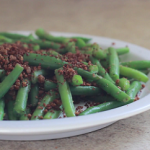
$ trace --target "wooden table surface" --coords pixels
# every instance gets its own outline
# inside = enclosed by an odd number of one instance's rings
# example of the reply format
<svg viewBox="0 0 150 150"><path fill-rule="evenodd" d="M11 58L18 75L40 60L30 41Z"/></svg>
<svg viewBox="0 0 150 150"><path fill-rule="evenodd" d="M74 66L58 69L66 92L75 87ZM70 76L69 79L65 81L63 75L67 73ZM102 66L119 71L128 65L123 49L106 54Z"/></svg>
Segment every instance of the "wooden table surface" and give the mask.
<svg viewBox="0 0 150 150"><path fill-rule="evenodd" d="M50 31L71 32L95 35L113 38L122 40L142 46L150 49L150 0L125 0L127 1L119 0L106 0L108 1L100 0L31 0L0 0L0 31L17 30L34 30L40 27ZM15 141L0 141L0 150L15 150L19 149L24 150L43 150L55 149L64 150L126 150L150 150L150 111L145 112L130 118L119 121L108 127L94 132L83 135L67 138L54 140L38 141L27 142Z"/></svg>

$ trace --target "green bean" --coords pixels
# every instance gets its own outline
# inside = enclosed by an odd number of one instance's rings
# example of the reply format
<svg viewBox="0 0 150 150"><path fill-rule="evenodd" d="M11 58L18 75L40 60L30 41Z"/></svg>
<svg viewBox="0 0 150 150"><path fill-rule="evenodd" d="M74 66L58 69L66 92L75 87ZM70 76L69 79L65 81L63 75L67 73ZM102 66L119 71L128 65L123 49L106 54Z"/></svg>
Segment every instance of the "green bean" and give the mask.
<svg viewBox="0 0 150 150"><path fill-rule="evenodd" d="M14 111L18 113L19 114L21 114L25 111L27 103L28 96L30 89L30 81L26 79L25 78L22 82L17 94L15 103L14 107ZM26 85L24 88L23 83L27 84Z"/></svg>
<svg viewBox="0 0 150 150"><path fill-rule="evenodd" d="M97 65L90 65L86 62L81 62L84 64L88 67L89 72L94 73L98 73L98 69L99 70Z"/></svg>
<svg viewBox="0 0 150 150"><path fill-rule="evenodd" d="M61 60L61 59L49 56L42 55L38 54L31 53L27 54L26 54L22 57L24 58L24 62L29 62L29 65L39 66L39 64L40 64L42 68L54 70L52 69L55 69L62 67L65 63L66 64L68 63Z"/></svg>
<svg viewBox="0 0 150 150"><path fill-rule="evenodd" d="M39 120L42 116L43 118L45 108L46 108L47 103L48 104L58 97L58 93L55 92L51 90L49 94L45 95L45 96L37 107L33 113L32 118L31 116L31 120Z"/></svg>
<svg viewBox="0 0 150 150"><path fill-rule="evenodd" d="M88 46L93 48L93 50L92 54L95 58L100 59L105 59L107 57L107 53L103 50L102 50L98 44L95 43Z"/></svg>
<svg viewBox="0 0 150 150"><path fill-rule="evenodd" d="M1 98L0 101L0 120L3 120L4 116L4 111L5 103L3 98Z"/></svg>
<svg viewBox="0 0 150 150"><path fill-rule="evenodd" d="M62 37L56 37L49 34L44 30L44 29L41 28L37 29L35 33L36 33L37 36L41 39L45 39L49 41L52 41L58 43L68 43L70 40L70 38ZM75 40L77 40L76 43L76 47L77 45L80 49L81 48L85 46L85 44L84 40L83 40L79 38Z"/></svg>
<svg viewBox="0 0 150 150"><path fill-rule="evenodd" d="M15 82L23 70L23 66L22 68L18 63L12 71L11 71L9 75L5 77L5 79L1 82L0 87L0 99L7 93L10 88Z"/></svg>
<svg viewBox="0 0 150 150"><path fill-rule="evenodd" d="M128 89L130 86L130 81L125 78L121 78L120 80L119 78L119 85L118 83L119 87L122 87L120 88L124 91L128 90Z"/></svg>
<svg viewBox="0 0 150 150"><path fill-rule="evenodd" d="M98 69L98 75L102 76L103 77L113 83L114 83L114 82L106 71L102 66L100 62L98 61L100 60L95 59L97 58L91 57L90 58L93 64L97 65Z"/></svg>
<svg viewBox="0 0 150 150"><path fill-rule="evenodd" d="M4 43L12 43L13 42L12 39L10 39L4 36L0 35L0 41Z"/></svg>
<svg viewBox="0 0 150 150"><path fill-rule="evenodd" d="M93 86L78 86L76 87L70 86L70 90L72 95L95 95L101 93L101 89L98 88ZM44 84L44 88L47 92L48 91L57 87L57 84L50 81L46 80Z"/></svg>
<svg viewBox="0 0 150 150"><path fill-rule="evenodd" d="M87 54L92 55L93 53L93 48L91 47L83 47L85 48L81 48L83 49L79 51L83 54Z"/></svg>
<svg viewBox="0 0 150 150"><path fill-rule="evenodd" d="M115 100L126 102L130 100L130 98L127 94L122 91L116 86L108 80L104 78L102 78L102 77L95 74L93 74L80 68L74 68L78 73L78 74L87 79L92 80L97 83L97 85L113 97L117 99Z"/></svg>
<svg viewBox="0 0 150 150"><path fill-rule="evenodd" d="M71 85L75 86L79 86L79 85L83 84L83 80L81 76L79 75L74 75L72 78Z"/></svg>
<svg viewBox="0 0 150 150"><path fill-rule="evenodd" d="M130 99L135 99L136 94L139 92L142 87L141 83L137 81L133 81L130 86L128 90L125 92L132 98Z"/></svg>
<svg viewBox="0 0 150 150"><path fill-rule="evenodd" d="M14 105L15 101L10 98L8 102L6 103L7 109L8 119L11 120L18 120L18 116L16 112L14 110Z"/></svg>
<svg viewBox="0 0 150 150"><path fill-rule="evenodd" d="M90 65L88 66L89 72L94 73L98 73L98 66L96 65Z"/></svg>
<svg viewBox="0 0 150 150"><path fill-rule="evenodd" d="M23 44L22 46L25 48L29 48L28 44Z"/></svg>
<svg viewBox="0 0 150 150"><path fill-rule="evenodd" d="M69 42L70 39L69 38L61 37L57 37L53 36L46 32L43 28L40 28L36 30L35 33L40 39L45 39L49 41L52 41L58 43L65 43Z"/></svg>
<svg viewBox="0 0 150 150"><path fill-rule="evenodd" d="M89 97L87 98L89 101L100 102L102 103L103 102L116 101L116 99L109 95L105 95L101 94L103 95Z"/></svg>
<svg viewBox="0 0 150 150"><path fill-rule="evenodd" d="M125 102L127 103L115 101L109 101L111 102L106 102L99 105L90 107L88 108L84 111L79 114L79 116L92 114L95 113L104 111L116 108L124 105L129 103L131 102Z"/></svg>
<svg viewBox="0 0 150 150"><path fill-rule="evenodd" d="M0 69L0 79L2 79L5 75L5 70L4 69Z"/></svg>
<svg viewBox="0 0 150 150"><path fill-rule="evenodd" d="M66 47L65 48L67 52L76 53L76 47L75 42L68 42L67 44L66 42Z"/></svg>
<svg viewBox="0 0 150 150"><path fill-rule="evenodd" d="M129 48L128 47L125 47L121 48L116 48L117 54L120 55L125 54L129 52Z"/></svg>
<svg viewBox="0 0 150 150"><path fill-rule="evenodd" d="M84 41L84 40L78 38L75 44L76 44L76 47L77 45L79 49L86 46L85 42Z"/></svg>
<svg viewBox="0 0 150 150"><path fill-rule="evenodd" d="M102 66L106 69L109 67L109 64L107 60L101 60L100 62Z"/></svg>
<svg viewBox="0 0 150 150"><path fill-rule="evenodd" d="M134 61L126 62L122 62L121 65L129 67L135 69L145 69L150 68L150 60L140 60L142 61L138 60L140 61Z"/></svg>
<svg viewBox="0 0 150 150"><path fill-rule="evenodd" d="M46 54L54 56L60 58L64 57L63 56L57 52L53 50L48 50L50 51L46 51Z"/></svg>
<svg viewBox="0 0 150 150"><path fill-rule="evenodd" d="M45 80L44 84L44 88L47 92L48 91L57 87L57 84L51 81L47 80Z"/></svg>
<svg viewBox="0 0 150 150"><path fill-rule="evenodd" d="M40 46L38 45L32 45L32 47L33 51L37 51L40 50Z"/></svg>
<svg viewBox="0 0 150 150"><path fill-rule="evenodd" d="M78 36L74 36L70 38L73 39L81 39L86 43L90 41L91 39L92 38L87 38Z"/></svg>
<svg viewBox="0 0 150 150"><path fill-rule="evenodd" d="M115 49L114 48L110 48L108 49L109 55L109 69L110 67L109 72L110 76L115 82L118 78L119 80L119 61L118 56Z"/></svg>
<svg viewBox="0 0 150 150"><path fill-rule="evenodd" d="M21 34L12 33L4 32L0 32L0 35L4 36L11 39L21 39L29 37Z"/></svg>
<svg viewBox="0 0 150 150"><path fill-rule="evenodd" d="M67 51L64 47L63 49L61 44L60 44L48 41L44 41L36 39L32 40L26 39L20 39L19 41L23 43L34 44L38 44L39 45L41 49L46 49L51 48L56 50L57 52L62 53L66 53ZM17 39L16 41L18 41Z"/></svg>
<svg viewBox="0 0 150 150"><path fill-rule="evenodd" d="M38 98L39 90L39 86L36 84L35 84L30 87L32 87L29 94L29 105L31 105L33 107L37 106L39 99Z"/></svg>
<svg viewBox="0 0 150 150"><path fill-rule="evenodd" d="M100 88L92 86L75 86L77 87L70 86L70 90L72 95L85 95L83 96L94 95L101 94L102 92L102 90Z"/></svg>
<svg viewBox="0 0 150 150"><path fill-rule="evenodd" d="M25 39L31 40L35 40L35 37L31 34L29 34Z"/></svg>
<svg viewBox="0 0 150 150"><path fill-rule="evenodd" d="M52 109L50 110L44 115L43 119L54 119L59 117L62 111L60 110L56 110Z"/></svg>
<svg viewBox="0 0 150 150"><path fill-rule="evenodd" d="M147 75L146 75L143 73L139 71L128 67L122 66L118 67L120 68L120 75L122 75L126 77L135 79L139 81L146 82L148 81L148 79Z"/></svg>
<svg viewBox="0 0 150 150"><path fill-rule="evenodd" d="M43 75L43 76L47 75L47 71L42 69L40 70L36 70L32 73L31 80L32 83L35 84L38 82L38 77L39 75Z"/></svg>
<svg viewBox="0 0 150 150"><path fill-rule="evenodd" d="M100 49L95 49L93 52L93 56L98 59L105 59L107 56L108 55L104 52L106 51L104 51L99 48Z"/></svg>
<svg viewBox="0 0 150 150"><path fill-rule="evenodd" d="M28 115L30 112L30 108L26 108L25 112L20 116L19 120L29 120Z"/></svg>
<svg viewBox="0 0 150 150"><path fill-rule="evenodd" d="M115 48L116 51L118 55L122 55L128 53L129 52L129 48L128 47L124 47L122 48ZM108 53L108 49L103 50L107 53Z"/></svg>
<svg viewBox="0 0 150 150"><path fill-rule="evenodd" d="M62 70L62 68L58 69L57 70L56 68L55 73L57 80L58 88L62 102L63 107L67 117L71 117L75 116L75 110L73 102L72 97L68 83L65 81L64 82L64 78L62 74L61 76L59 73L60 70Z"/></svg>

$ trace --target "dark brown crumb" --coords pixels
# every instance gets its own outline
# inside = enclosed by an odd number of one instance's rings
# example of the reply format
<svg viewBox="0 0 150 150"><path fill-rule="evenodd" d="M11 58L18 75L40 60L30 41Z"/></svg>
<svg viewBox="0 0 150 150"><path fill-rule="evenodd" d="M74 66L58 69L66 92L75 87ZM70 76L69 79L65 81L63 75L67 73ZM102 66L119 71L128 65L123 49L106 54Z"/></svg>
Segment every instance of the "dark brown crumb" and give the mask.
<svg viewBox="0 0 150 150"><path fill-rule="evenodd" d="M146 85L142 84L142 89L146 87L144 86Z"/></svg>
<svg viewBox="0 0 150 150"><path fill-rule="evenodd" d="M38 78L38 82L40 83L44 83L45 81L45 77L43 75L39 75Z"/></svg>
<svg viewBox="0 0 150 150"><path fill-rule="evenodd" d="M43 119L43 116L38 116L39 119Z"/></svg>
<svg viewBox="0 0 150 150"><path fill-rule="evenodd" d="M33 115L29 114L27 116L28 118L32 118L30 117Z"/></svg>
<svg viewBox="0 0 150 150"><path fill-rule="evenodd" d="M118 78L116 81L116 85L118 85L120 80Z"/></svg>

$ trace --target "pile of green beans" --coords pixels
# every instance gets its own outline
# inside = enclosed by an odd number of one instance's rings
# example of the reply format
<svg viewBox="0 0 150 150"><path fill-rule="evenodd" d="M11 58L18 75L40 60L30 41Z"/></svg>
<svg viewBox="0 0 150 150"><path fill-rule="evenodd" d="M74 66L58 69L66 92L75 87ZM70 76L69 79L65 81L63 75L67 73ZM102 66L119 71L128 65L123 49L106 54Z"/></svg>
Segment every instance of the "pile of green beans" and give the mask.
<svg viewBox="0 0 150 150"><path fill-rule="evenodd" d="M67 117L72 117L86 115L108 110L116 108L133 102L137 99L139 91L141 91L143 82L145 83L149 80L147 74L150 67L150 60L144 60L125 62L120 62L119 56L130 52L128 47L117 48L109 47L103 51L97 43L90 43L91 38L81 37L72 37L54 36L50 34L43 29L41 27L35 31L36 37L31 34L27 35L27 36L20 34L4 32L0 32L0 46L4 44L11 44L20 41L25 49L30 47L33 51L30 53L23 54L23 61L28 63L31 66L41 66L41 69L33 71L30 79L26 78L23 79L18 90L17 89L15 100L12 97L9 92L10 89L24 70L23 66L18 63L11 72L7 75L5 68L0 68L0 120L3 120L5 115L7 115L9 120L29 120L52 119L59 118L63 111ZM87 70L81 67L77 67L65 59L70 59L64 54L69 53L76 54L78 49L82 55L89 54L89 60L83 60L82 63L86 66ZM77 97L81 101L85 101L93 103L94 105L84 110L82 109L78 114L74 102ZM63 73L65 65L69 65L75 72L71 79L67 79ZM54 107L50 107L53 102L58 99L62 102L57 109ZM45 91L41 100L39 99L38 95L41 89ZM45 79L42 84L39 81L39 76L41 76ZM27 86L22 86L24 82ZM38 53L42 50L42 54Z"/></svg>

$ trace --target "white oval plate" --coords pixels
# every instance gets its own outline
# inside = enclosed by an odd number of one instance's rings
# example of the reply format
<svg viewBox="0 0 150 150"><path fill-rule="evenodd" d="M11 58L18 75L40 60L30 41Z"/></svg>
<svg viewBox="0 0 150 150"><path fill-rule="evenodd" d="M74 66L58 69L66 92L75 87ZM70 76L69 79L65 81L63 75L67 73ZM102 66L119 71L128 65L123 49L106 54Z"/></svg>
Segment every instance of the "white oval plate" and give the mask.
<svg viewBox="0 0 150 150"><path fill-rule="evenodd" d="M141 99L135 102L125 106L103 112L93 114L85 116L67 118L50 120L30 121L1 121L0 126L0 139L3 140L36 140L53 139L73 136L78 135L89 132L106 127L116 121L141 113L150 109L150 100L149 102L150 94L150 81L149 81L143 91L141 95ZM131 52L120 57L122 61L139 60L150 60L149 55L150 57L150 52L149 50L136 45L125 42L120 41L118 40L101 37L80 34L64 33L50 32L54 35L59 36L64 36L68 37L75 36L80 36L92 38L91 42L95 42L99 44L102 48L106 48L107 47L112 46L112 43L115 43L114 47L122 47L127 46L129 47ZM17 32L15 33L19 33L27 35L32 32L19 31L21 32ZM150 74L149 77L150 79Z"/></svg>

